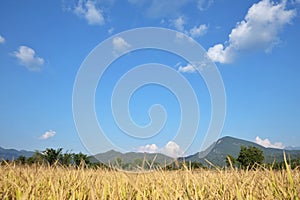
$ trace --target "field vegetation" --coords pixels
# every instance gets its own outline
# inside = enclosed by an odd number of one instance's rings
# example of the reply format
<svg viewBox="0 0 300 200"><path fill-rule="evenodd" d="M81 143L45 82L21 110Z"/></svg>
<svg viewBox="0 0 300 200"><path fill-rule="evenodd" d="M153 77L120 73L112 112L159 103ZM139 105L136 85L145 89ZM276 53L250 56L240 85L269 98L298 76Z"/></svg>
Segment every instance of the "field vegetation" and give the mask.
<svg viewBox="0 0 300 200"><path fill-rule="evenodd" d="M58 164L49 165L35 163L30 165L13 162L2 162L0 169L0 199L110 199L236 199L240 200L249 199L299 199L300 189L300 172L299 168L291 169L286 159L284 167L278 170L275 170L268 166L258 165L254 168L238 169L234 167L230 167L226 169L220 169L216 167L212 169L192 169L188 166L175 170L158 169L151 172L143 172L135 173L106 168L85 167L84 165L78 166L67 166Z"/></svg>

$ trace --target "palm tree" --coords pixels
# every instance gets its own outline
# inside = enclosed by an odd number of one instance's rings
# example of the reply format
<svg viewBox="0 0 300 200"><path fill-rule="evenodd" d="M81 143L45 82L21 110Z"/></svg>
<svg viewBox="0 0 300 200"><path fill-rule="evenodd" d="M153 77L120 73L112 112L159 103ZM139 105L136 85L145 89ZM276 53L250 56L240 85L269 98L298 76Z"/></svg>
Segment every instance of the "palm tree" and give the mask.
<svg viewBox="0 0 300 200"><path fill-rule="evenodd" d="M66 166L69 166L72 162L73 154L71 153L65 152L67 153L61 154L59 159L61 163L62 164Z"/></svg>
<svg viewBox="0 0 300 200"><path fill-rule="evenodd" d="M75 154L73 154L73 156L74 162L76 166L80 166L82 164L89 164L89 161L88 156L80 152L81 153Z"/></svg>
<svg viewBox="0 0 300 200"><path fill-rule="evenodd" d="M48 148L44 151L43 152L43 156L45 160L50 164L48 165L52 165L59 160L60 156L62 152L62 148L59 148L56 150L52 148Z"/></svg>

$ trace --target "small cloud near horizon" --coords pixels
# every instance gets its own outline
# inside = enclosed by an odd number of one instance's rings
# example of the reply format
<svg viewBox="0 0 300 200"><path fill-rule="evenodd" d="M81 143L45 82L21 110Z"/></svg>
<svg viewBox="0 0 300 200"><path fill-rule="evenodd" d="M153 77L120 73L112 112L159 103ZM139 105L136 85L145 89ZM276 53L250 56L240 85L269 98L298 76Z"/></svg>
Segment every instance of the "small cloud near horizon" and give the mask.
<svg viewBox="0 0 300 200"><path fill-rule="evenodd" d="M160 148L155 144L149 144L142 146L141 146L137 148L136 149L137 152L146 153L161 153L171 157L177 158L176 157L184 156L183 155L184 152L178 144L173 141L169 141L164 147Z"/></svg>
<svg viewBox="0 0 300 200"><path fill-rule="evenodd" d="M283 149L285 148L283 144L280 142L275 142L273 145L268 138L264 139L261 139L258 135L255 139L255 142L258 144L267 148L274 148Z"/></svg>
<svg viewBox="0 0 300 200"><path fill-rule="evenodd" d="M41 140L45 140L55 136L56 134L56 132L52 130L48 130L50 131L46 131L43 135L38 138Z"/></svg>

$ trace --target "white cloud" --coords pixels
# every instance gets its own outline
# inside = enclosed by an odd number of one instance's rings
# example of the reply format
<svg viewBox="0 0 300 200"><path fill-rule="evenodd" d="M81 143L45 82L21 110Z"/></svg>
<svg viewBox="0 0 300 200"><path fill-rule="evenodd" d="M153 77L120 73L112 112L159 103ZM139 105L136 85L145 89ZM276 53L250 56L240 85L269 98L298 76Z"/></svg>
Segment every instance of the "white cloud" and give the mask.
<svg viewBox="0 0 300 200"><path fill-rule="evenodd" d="M274 148L283 149L284 147L284 145L280 142L275 142L273 145L268 138L264 139L261 139L258 135L255 139L255 142L260 145L268 148Z"/></svg>
<svg viewBox="0 0 300 200"><path fill-rule="evenodd" d="M39 139L44 140L45 140L52 137L56 135L56 132L51 130L48 130L50 131L46 131L42 136L41 135Z"/></svg>
<svg viewBox="0 0 300 200"><path fill-rule="evenodd" d="M179 17L173 21L174 26L177 30L182 31L184 31L184 26L185 22L182 16Z"/></svg>
<svg viewBox="0 0 300 200"><path fill-rule="evenodd" d="M114 28L112 26L108 31L109 34L112 34L114 32Z"/></svg>
<svg viewBox="0 0 300 200"><path fill-rule="evenodd" d="M202 70L207 66L207 62L204 60L201 62L196 62L188 63L185 65L181 65L181 63L177 63L175 66L175 68L178 68L178 72L185 73L193 73L197 71L198 70Z"/></svg>
<svg viewBox="0 0 300 200"><path fill-rule="evenodd" d="M229 35L229 41L225 43L229 45L218 44L208 49L208 55L213 61L223 63L229 63L233 61L233 59L239 52L255 50L259 50L270 51L280 41L278 36L280 31L283 29L284 25L291 23L291 21L296 15L296 10L287 10L285 6L286 1L284 0L280 3L275 3L269 0L264 0L252 5L243 21L237 23L236 27L233 29Z"/></svg>
<svg viewBox="0 0 300 200"><path fill-rule="evenodd" d="M179 66L178 69L179 72L188 73L192 73L196 71L195 67L191 64L189 63L185 66Z"/></svg>
<svg viewBox="0 0 300 200"><path fill-rule="evenodd" d="M148 144L144 146L141 146L136 150L140 152L154 153L158 152L159 149L157 145L155 144Z"/></svg>
<svg viewBox="0 0 300 200"><path fill-rule="evenodd" d="M169 141L164 147L160 148L155 144L148 144L144 146L141 146L136 149L136 151L146 153L162 153L171 157L176 157L183 156L183 151L180 147L179 145L172 141Z"/></svg>
<svg viewBox="0 0 300 200"><path fill-rule="evenodd" d="M175 27L176 30L180 31L180 33L176 34L176 37L180 39L182 39L184 35L182 34L184 34L190 37L194 38L202 36L206 34L208 29L208 26L205 24L200 24L199 26L195 26L189 30L186 29L185 26L186 23L183 17L181 16L176 19L171 21L171 25Z"/></svg>
<svg viewBox="0 0 300 200"><path fill-rule="evenodd" d="M5 42L5 38L4 37L0 35L0 44L1 44Z"/></svg>
<svg viewBox="0 0 300 200"><path fill-rule="evenodd" d="M198 27L196 26L191 29L190 28L189 34L190 32L191 37L196 38L194 37L199 37L205 35L207 32L208 26L204 24L199 25Z"/></svg>
<svg viewBox="0 0 300 200"><path fill-rule="evenodd" d="M198 0L197 7L200 11L202 11L206 10L210 7L213 2L213 0Z"/></svg>
<svg viewBox="0 0 300 200"><path fill-rule="evenodd" d="M169 141L166 145L161 151L161 153L162 153L171 157L178 157L183 156L183 152L184 153L182 149L181 149L179 145L172 141Z"/></svg>
<svg viewBox="0 0 300 200"><path fill-rule="evenodd" d="M113 38L112 45L113 43L113 52L116 56L117 55L124 52L130 48L131 46L130 44L121 37L117 37Z"/></svg>
<svg viewBox="0 0 300 200"><path fill-rule="evenodd" d="M88 24L93 25L103 25L104 23L104 18L100 9L96 8L95 2L88 0L87 1L83 0L79 0L78 4L77 5L74 10L74 13L78 16L83 17L87 20Z"/></svg>
<svg viewBox="0 0 300 200"><path fill-rule="evenodd" d="M39 71L44 63L44 59L40 57L36 56L35 51L32 49L26 46L20 46L18 50L18 51L13 52L13 54L18 60L20 64L25 66L28 70L33 71Z"/></svg>
<svg viewBox="0 0 300 200"><path fill-rule="evenodd" d="M186 5L192 1L188 0L151 0L145 0L147 1L143 1L146 8L146 12L145 12L148 17L155 18L167 17L172 16L176 16L180 15L181 12L182 14L182 8Z"/></svg>
<svg viewBox="0 0 300 200"><path fill-rule="evenodd" d="M235 56L231 46L225 48L223 44L218 44L210 48L209 49L207 53L208 56L212 61L216 62L225 63L229 63L233 61L234 57Z"/></svg>
<svg viewBox="0 0 300 200"><path fill-rule="evenodd" d="M138 6L141 11L142 9L144 14L145 13L147 17L154 18L173 17L178 16L184 13L184 8L188 6L192 6L197 8L201 11L203 11L209 8L213 2L213 0L128 0L129 3L133 5Z"/></svg>

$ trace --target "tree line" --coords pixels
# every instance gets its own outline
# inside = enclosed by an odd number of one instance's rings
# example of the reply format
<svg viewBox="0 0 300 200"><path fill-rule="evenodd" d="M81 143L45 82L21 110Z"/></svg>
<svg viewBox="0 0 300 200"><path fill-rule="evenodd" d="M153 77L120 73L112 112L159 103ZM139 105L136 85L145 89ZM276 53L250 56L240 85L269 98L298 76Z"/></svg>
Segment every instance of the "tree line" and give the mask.
<svg viewBox="0 0 300 200"><path fill-rule="evenodd" d="M276 169L274 170L286 169L286 167L288 167L292 169L296 169L296 168L300 169L300 158L296 159L288 160L286 164L285 161L269 163L264 163L264 158L263 151L260 149L256 147L252 146L244 147L246 146L241 146L241 148L238 157L236 158L230 155L227 155L226 159L226 163L227 167L236 168L247 169L245 168L251 169L255 169L260 166L264 165L264 167L269 168Z"/></svg>
<svg viewBox="0 0 300 200"><path fill-rule="evenodd" d="M181 162L177 161L165 166L161 166L159 163L148 161L143 162L142 160L136 159L134 163L123 163L121 158L117 158L114 163L110 167L101 162L95 163L90 162L89 156L80 152L81 153L73 153L67 152L63 153L63 148L54 149L52 148L48 148L43 151L37 151L30 157L20 156L14 161L18 164L46 164L51 166L55 165L70 166L80 167L78 166L91 167L112 168L116 168L128 170L132 170L140 168L148 170L149 169L155 169L172 170L183 169L187 168L189 169L208 168L199 162L189 162L183 161ZM242 145L239 153L237 158L231 155L227 155L226 159L226 163L227 167L233 168L244 169L255 169L260 166L264 165L266 167L274 169L284 169L287 167L284 161L280 162L268 163L264 163L264 158L263 151L257 147L251 146L246 147ZM289 166L291 169L300 168L300 158L297 159L289 160Z"/></svg>
<svg viewBox="0 0 300 200"><path fill-rule="evenodd" d="M51 166L57 164L65 166L74 166L87 165L91 164L89 160L88 156L80 152L81 153L71 153L67 152L63 153L63 149L61 148L55 149L51 148L47 148L46 150L39 152L41 151L36 151L31 157L19 156L15 161L16 163L21 164L47 164Z"/></svg>

